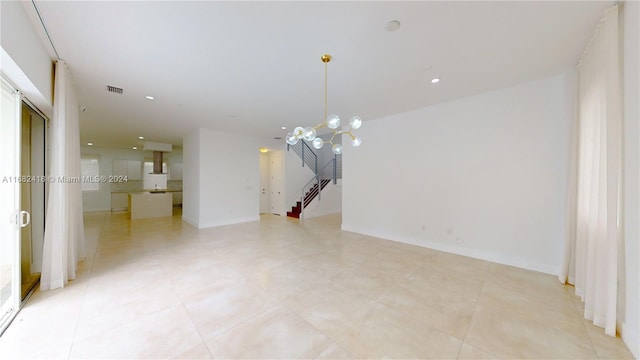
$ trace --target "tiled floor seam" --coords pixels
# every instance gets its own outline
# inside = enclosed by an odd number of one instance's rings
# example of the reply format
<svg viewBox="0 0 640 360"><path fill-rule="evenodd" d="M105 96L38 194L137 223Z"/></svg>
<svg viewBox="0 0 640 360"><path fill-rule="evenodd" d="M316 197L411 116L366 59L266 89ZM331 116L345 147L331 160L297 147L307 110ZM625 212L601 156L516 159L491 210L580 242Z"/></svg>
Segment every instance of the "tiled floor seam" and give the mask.
<svg viewBox="0 0 640 360"><path fill-rule="evenodd" d="M464 342L464 341L451 334L431 325L427 325L428 327L437 332L456 339L461 341L460 349L463 346ZM392 311L401 313L400 311L393 308L383 303L374 300L374 302ZM458 352L458 356L460 351L460 350L459 348ZM457 355L456 358L457 360Z"/></svg>
<svg viewBox="0 0 640 360"><path fill-rule="evenodd" d="M202 333L193 320L191 313L188 310L186 306L182 300L181 301L181 305L185 311L191 323L196 330L197 333L212 359L215 358L208 346L206 341L202 335Z"/></svg>
<svg viewBox="0 0 640 360"><path fill-rule="evenodd" d="M291 296L290 296L281 303L287 310L288 310L304 321L319 332L321 333L333 342L338 346L347 352L350 352L339 344L339 339L335 338L331 336L321 329L320 329L311 323L307 320L300 314L292 308L286 305L288 301ZM355 322L353 322L348 326L346 327L346 331L350 330L355 326ZM326 350L331 346L329 346L318 354L314 359L318 357ZM298 294L301 294L308 291L312 289L307 289ZM375 302L375 300L371 300L371 302Z"/></svg>
<svg viewBox="0 0 640 360"><path fill-rule="evenodd" d="M258 312L246 319L230 327L225 329L210 337L204 340L204 342L210 353L210 349L208 347L207 342L228 332L239 327L248 322L259 316L268 312L284 304L282 303L278 303L273 306L266 309ZM212 353L212 357L216 358L215 357ZM190 318L191 320L191 314L189 314Z"/></svg>
<svg viewBox="0 0 640 360"><path fill-rule="evenodd" d="M480 297L481 296L486 283L488 280L483 278L482 285L475 300L472 313L469 322L468 326L466 328L464 335L461 340L462 342L458 351L458 356L457 354L456 359L460 359L460 354L464 345L466 343L466 339L478 306L478 302ZM501 358L495 354L489 351L472 344L467 344L477 348L497 358ZM489 269L486 271L489 272Z"/></svg>
<svg viewBox="0 0 640 360"><path fill-rule="evenodd" d="M584 314L580 310L576 301L577 300L571 292L573 286L565 286L565 290L569 295L573 305L581 320L581 325L585 332L589 341L591 348L596 355L599 360L601 357L595 344L590 333L585 325L584 320Z"/></svg>
<svg viewBox="0 0 640 360"><path fill-rule="evenodd" d="M172 291L177 297L180 301L180 304L189 318L189 320L195 329L202 342L207 349L208 353L213 359L214 357L206 343L206 342L200 330L194 322L191 314L188 310L183 300L179 295L174 286L173 281L171 281L169 275L166 270L164 263L159 262L160 266L168 281ZM157 256L157 255L154 251L154 255Z"/></svg>
<svg viewBox="0 0 640 360"><path fill-rule="evenodd" d="M343 347L339 344L338 339L335 339L327 334L322 330L318 328L303 317L295 311L287 306L283 301L282 306L283 306L290 312L307 324L322 334L329 339L338 346L342 348ZM317 354L313 359L317 359L322 353L331 347L331 344ZM351 324L347 329L351 329L354 325L355 324ZM343 350L347 351L348 353L348 350L343 348Z"/></svg>
<svg viewBox="0 0 640 360"><path fill-rule="evenodd" d="M575 295L575 287L572 285L568 286L565 286L566 291L567 291L576 310L579 315L581 320L581 324L584 329L586 333L593 350L596 355L598 359L609 359L609 357L605 357L601 355L592 337L591 332L587 329L587 325L585 325L585 321L584 314L580 309L577 302L578 301L582 302L581 298ZM604 332L604 329L601 330ZM615 336L618 337L618 335Z"/></svg>
<svg viewBox="0 0 640 360"><path fill-rule="evenodd" d="M83 293L80 307L78 310L78 316L77 321L74 328L74 332L72 338L67 359L71 359L71 355L73 351L73 347L75 343L79 325L81 320L82 315L82 311L84 307L86 299L86 295L90 285L94 266L98 247L96 247L96 254L94 254L91 264L89 269L87 269L89 272L86 285ZM107 216L105 213L102 218L102 225L101 225L98 237L98 246L103 234Z"/></svg>

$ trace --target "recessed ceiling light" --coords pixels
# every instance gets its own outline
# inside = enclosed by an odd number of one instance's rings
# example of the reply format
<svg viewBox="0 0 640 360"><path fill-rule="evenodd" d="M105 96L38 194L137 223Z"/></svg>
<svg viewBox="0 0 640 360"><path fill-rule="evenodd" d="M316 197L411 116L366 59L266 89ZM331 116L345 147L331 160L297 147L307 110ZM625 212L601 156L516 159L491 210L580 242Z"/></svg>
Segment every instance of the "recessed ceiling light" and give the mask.
<svg viewBox="0 0 640 360"><path fill-rule="evenodd" d="M150 100L154 100L155 98L152 96L146 96L146 99Z"/></svg>
<svg viewBox="0 0 640 360"><path fill-rule="evenodd" d="M87 145L89 146L93 146L93 143L92 142L88 142Z"/></svg>
<svg viewBox="0 0 640 360"><path fill-rule="evenodd" d="M137 146L133 146L132 148L133 150L137 150Z"/></svg>
<svg viewBox="0 0 640 360"><path fill-rule="evenodd" d="M386 31L392 32L398 30L401 24L398 20L393 20L388 22L387 22L384 27Z"/></svg>
<svg viewBox="0 0 640 360"><path fill-rule="evenodd" d="M438 78L433 78L431 81L432 84L435 84L440 82L440 79Z"/></svg>
<svg viewBox="0 0 640 360"><path fill-rule="evenodd" d="M144 136L139 136L138 139L143 140L144 138Z"/></svg>
<svg viewBox="0 0 640 360"><path fill-rule="evenodd" d="M284 126L281 127L282 130L286 130L287 128Z"/></svg>

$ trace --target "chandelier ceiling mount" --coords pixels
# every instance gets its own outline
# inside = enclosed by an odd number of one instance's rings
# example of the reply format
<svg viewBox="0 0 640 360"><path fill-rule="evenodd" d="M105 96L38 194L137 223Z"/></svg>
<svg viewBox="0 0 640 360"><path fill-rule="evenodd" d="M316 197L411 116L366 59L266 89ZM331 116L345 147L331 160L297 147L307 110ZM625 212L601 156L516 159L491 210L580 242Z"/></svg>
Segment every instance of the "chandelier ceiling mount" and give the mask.
<svg viewBox="0 0 640 360"><path fill-rule="evenodd" d="M291 132L286 135L286 142L290 145L296 145L300 139L311 142L315 149L321 149L325 143L331 144L333 153L338 154L342 154L342 144L335 142L336 136L344 134L349 136L353 146L356 147L361 144L361 139L352 134L353 131L361 127L362 123L362 119L357 115L350 118L349 126L339 129L341 121L338 115L328 115L327 110L327 100L328 96L327 85L327 66L332 58L330 54L323 54L320 59L325 65L325 83L324 106L324 121L313 127L297 127ZM317 131L325 126L333 131L332 136L326 141L317 136Z"/></svg>

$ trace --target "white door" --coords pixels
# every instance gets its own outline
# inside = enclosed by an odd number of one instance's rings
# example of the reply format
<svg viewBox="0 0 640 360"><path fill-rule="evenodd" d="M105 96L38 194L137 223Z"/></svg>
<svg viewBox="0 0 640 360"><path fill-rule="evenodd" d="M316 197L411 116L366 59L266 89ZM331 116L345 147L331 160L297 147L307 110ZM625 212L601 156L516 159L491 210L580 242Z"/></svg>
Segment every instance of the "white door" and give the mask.
<svg viewBox="0 0 640 360"><path fill-rule="evenodd" d="M260 213L271 213L271 204L270 197L271 199L270 180L270 157L269 153L260 153Z"/></svg>
<svg viewBox="0 0 640 360"><path fill-rule="evenodd" d="M21 100L18 92L2 78L1 84L0 131L0 181L0 330L7 326L10 320L14 317L18 310L21 298L20 293L20 228L19 223L26 224L29 219L29 213L20 213L20 154L19 150L20 144Z"/></svg>
<svg viewBox="0 0 640 360"><path fill-rule="evenodd" d="M270 155L271 164L270 169L270 178L271 200L271 213L279 215L285 215L284 206L284 189L282 160L283 155L282 151L273 151Z"/></svg>

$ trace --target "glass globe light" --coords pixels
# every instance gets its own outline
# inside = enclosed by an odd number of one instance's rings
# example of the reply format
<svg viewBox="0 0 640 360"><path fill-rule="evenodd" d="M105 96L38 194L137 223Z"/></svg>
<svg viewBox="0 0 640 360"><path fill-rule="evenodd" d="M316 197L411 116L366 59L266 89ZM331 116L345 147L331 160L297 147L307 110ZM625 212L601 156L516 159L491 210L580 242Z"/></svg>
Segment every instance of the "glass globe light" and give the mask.
<svg viewBox="0 0 640 360"><path fill-rule="evenodd" d="M329 115L327 118L326 122L328 127L331 129L335 129L339 127L340 125L340 118L336 115Z"/></svg>
<svg viewBox="0 0 640 360"><path fill-rule="evenodd" d="M358 116L352 116L350 120L350 125L352 129L357 129L361 127L362 123L362 119Z"/></svg>
<svg viewBox="0 0 640 360"><path fill-rule="evenodd" d="M316 131L314 128L310 127L306 127L304 130L304 132L302 138L307 141L313 141L316 137Z"/></svg>
<svg viewBox="0 0 640 360"><path fill-rule="evenodd" d="M292 145L296 145L298 141L298 138L291 132L287 134L286 139L287 144Z"/></svg>
<svg viewBox="0 0 640 360"><path fill-rule="evenodd" d="M352 144L355 148L356 147L360 146L361 142L362 142L360 138L356 137L355 136L352 140Z"/></svg>
<svg viewBox="0 0 640 360"><path fill-rule="evenodd" d="M304 128L300 127L296 127L293 131L293 133L297 140L303 137L305 130Z"/></svg>
<svg viewBox="0 0 640 360"><path fill-rule="evenodd" d="M313 147L316 149L320 149L322 148L324 143L323 139L316 137L312 142Z"/></svg>
<svg viewBox="0 0 640 360"><path fill-rule="evenodd" d="M341 154L342 152L342 145L340 144L334 144L332 148L333 153L337 155Z"/></svg>

